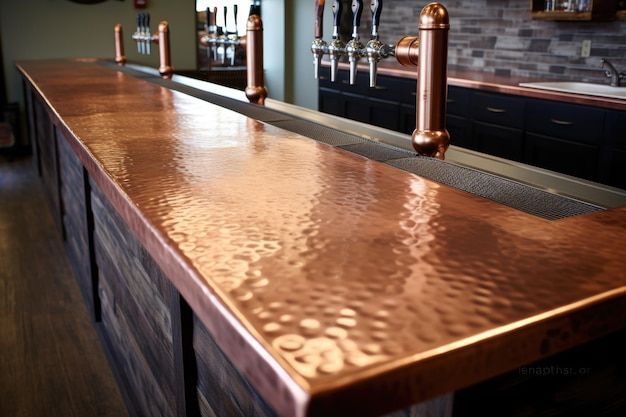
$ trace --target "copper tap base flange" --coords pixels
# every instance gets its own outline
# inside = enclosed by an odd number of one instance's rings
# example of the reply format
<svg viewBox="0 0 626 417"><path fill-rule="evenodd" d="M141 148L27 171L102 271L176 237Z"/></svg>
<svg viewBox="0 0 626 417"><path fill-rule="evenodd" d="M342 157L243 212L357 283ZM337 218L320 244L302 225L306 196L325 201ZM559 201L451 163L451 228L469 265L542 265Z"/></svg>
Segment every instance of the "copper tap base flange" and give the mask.
<svg viewBox="0 0 626 417"><path fill-rule="evenodd" d="M450 142L450 136L447 130L416 130L412 133L412 144L417 153L421 155L437 158L441 160L445 160L445 153L449 146Z"/></svg>

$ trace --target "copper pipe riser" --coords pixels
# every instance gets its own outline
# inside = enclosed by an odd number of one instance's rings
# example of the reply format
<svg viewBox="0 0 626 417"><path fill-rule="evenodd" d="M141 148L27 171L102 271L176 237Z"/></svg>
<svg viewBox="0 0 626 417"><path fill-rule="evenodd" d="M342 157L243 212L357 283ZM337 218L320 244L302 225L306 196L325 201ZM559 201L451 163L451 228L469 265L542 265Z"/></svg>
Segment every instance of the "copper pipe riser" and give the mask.
<svg viewBox="0 0 626 417"><path fill-rule="evenodd" d="M115 62L119 65L124 65L127 60L124 52L123 37L123 29L121 24L116 24L114 28L115 44Z"/></svg>
<svg viewBox="0 0 626 417"><path fill-rule="evenodd" d="M245 91L246 96L250 102L255 104L264 105L267 94L267 90L264 85L263 62L263 29L261 17L256 15L252 15L248 17L247 26L246 46L247 60L247 85Z"/></svg>
<svg viewBox="0 0 626 417"><path fill-rule="evenodd" d="M169 25L167 21L160 21L158 28L159 59L160 64L159 68L159 72L163 78L167 79L171 79L174 71L171 62L171 53L170 44L169 29Z"/></svg>
<svg viewBox="0 0 626 417"><path fill-rule="evenodd" d="M396 45L396 58L399 63L405 66L417 66L416 119L416 128L412 136L412 142L413 146L419 154L443 159L450 142L450 137L445 127L447 84L447 57L449 22L449 15L444 6L438 3L430 3L422 9L419 21L419 37L411 36L400 39Z"/></svg>

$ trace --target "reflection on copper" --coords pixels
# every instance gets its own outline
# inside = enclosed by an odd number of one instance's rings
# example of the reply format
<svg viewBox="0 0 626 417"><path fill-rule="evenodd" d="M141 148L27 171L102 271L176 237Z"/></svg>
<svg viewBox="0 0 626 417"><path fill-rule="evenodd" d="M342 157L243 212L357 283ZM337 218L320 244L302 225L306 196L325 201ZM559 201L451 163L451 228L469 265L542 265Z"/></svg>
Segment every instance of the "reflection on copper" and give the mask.
<svg viewBox="0 0 626 417"><path fill-rule="evenodd" d="M267 94L267 90L264 84L263 63L263 27L261 18L257 15L250 15L247 22L247 38L246 42L247 62L247 85L245 91L246 96L250 102L255 104L264 105Z"/></svg>
<svg viewBox="0 0 626 417"><path fill-rule="evenodd" d="M121 24L116 24L114 28L115 40L115 62L120 65L124 65L127 60L124 52L123 35L123 29Z"/></svg>
<svg viewBox="0 0 626 417"><path fill-rule="evenodd" d="M447 59L449 20L448 12L440 3L431 3L422 9L419 21L419 40L415 37L402 38L397 44L396 59L403 65L418 65L417 75L418 81L416 99L416 128L412 136L412 143L418 153L443 159L450 142L450 137L445 127L446 98L447 90Z"/></svg>

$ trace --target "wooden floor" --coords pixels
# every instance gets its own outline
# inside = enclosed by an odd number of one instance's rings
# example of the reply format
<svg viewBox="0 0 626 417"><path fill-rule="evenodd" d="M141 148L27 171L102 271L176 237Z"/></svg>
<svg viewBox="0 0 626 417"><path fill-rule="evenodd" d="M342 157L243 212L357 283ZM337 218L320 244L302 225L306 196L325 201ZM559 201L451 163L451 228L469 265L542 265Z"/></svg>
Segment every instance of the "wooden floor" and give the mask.
<svg viewBox="0 0 626 417"><path fill-rule="evenodd" d="M53 417L128 416L123 401L98 339L65 256L61 237L54 224L39 181L34 172L30 158L26 158L10 161L0 156L0 417Z"/></svg>

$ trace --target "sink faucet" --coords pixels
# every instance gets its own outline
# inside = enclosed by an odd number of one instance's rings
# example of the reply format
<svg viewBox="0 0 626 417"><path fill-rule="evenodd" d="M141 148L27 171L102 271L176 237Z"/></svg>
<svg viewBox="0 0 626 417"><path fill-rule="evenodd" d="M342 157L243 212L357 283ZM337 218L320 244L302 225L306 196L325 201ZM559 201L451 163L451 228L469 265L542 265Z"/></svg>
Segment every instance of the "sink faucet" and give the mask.
<svg viewBox="0 0 626 417"><path fill-rule="evenodd" d="M619 72L611 62L603 58L601 62L603 66L609 68L605 72L606 76L611 79L610 85L615 87L619 87L622 79L626 79L626 72Z"/></svg>

